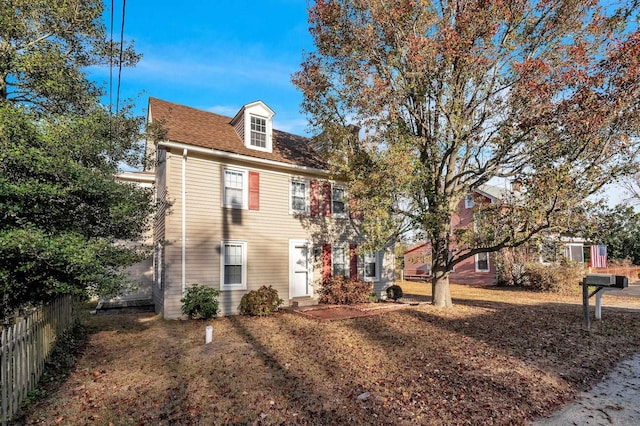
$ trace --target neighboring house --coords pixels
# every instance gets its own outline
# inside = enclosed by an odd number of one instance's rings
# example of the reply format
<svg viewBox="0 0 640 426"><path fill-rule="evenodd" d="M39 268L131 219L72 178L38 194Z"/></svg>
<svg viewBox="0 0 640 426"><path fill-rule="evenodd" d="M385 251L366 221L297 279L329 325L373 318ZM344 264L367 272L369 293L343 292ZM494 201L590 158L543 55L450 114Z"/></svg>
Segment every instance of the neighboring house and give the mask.
<svg viewBox="0 0 640 426"><path fill-rule="evenodd" d="M466 196L458 205L457 211L453 213L451 223L452 231L458 228L473 226L473 208L476 204L500 202L505 199L512 198L517 192L517 188L509 189L485 184ZM449 278L451 282L462 284L468 284L487 285L495 283L496 279L495 252L493 253L480 253L457 264L451 272ZM431 276L431 247L429 243L420 243L406 251L404 255L404 277L409 280L428 280ZM582 263L584 262L584 240L577 238L562 237L548 239L555 245L559 244L562 249L559 255L564 256L566 260ZM558 260L556 257L552 258L546 257L541 254L539 261L543 263L549 263ZM553 249L550 253L557 254L557 249Z"/></svg>
<svg viewBox="0 0 640 426"><path fill-rule="evenodd" d="M489 284L495 282L495 263L492 258L492 253L480 253L457 264L449 277L451 282L466 284ZM451 223L452 231L456 228L472 226L473 222L473 208L476 203L494 203L501 199L504 190L498 187L489 185L484 185L460 201L457 211L452 216ZM404 276L408 279L428 280L431 276L431 247L429 243L421 243L411 248L403 254L405 267Z"/></svg>
<svg viewBox="0 0 640 426"><path fill-rule="evenodd" d="M109 307L125 308L129 306L147 307L152 304L153 268L153 260L151 255L149 258L126 269L127 274L135 287L128 290L126 294L112 298L108 300L102 300L99 304L97 309ZM121 172L115 178L120 182L131 184L144 188L153 189L155 178L154 172ZM135 244L142 244L149 247L153 242L153 229L149 229L142 237L141 241L120 243L128 245Z"/></svg>
<svg viewBox="0 0 640 426"><path fill-rule="evenodd" d="M316 302L321 281L333 275L343 275L373 282L376 293L381 297L394 280L394 260L392 248L383 253L355 254L360 241L353 230L348 209L348 196L342 183L331 179L325 163L312 148L308 139L273 129L274 112L261 101L247 104L232 118L157 99L149 98L148 124L162 128L160 141L147 141L147 157L155 160L147 172L154 172L156 196L159 207L154 223L153 297L156 308L166 318L181 318L181 299L186 288L196 283L222 290L219 300L221 314L236 314L242 295L263 285L273 285L286 305Z"/></svg>

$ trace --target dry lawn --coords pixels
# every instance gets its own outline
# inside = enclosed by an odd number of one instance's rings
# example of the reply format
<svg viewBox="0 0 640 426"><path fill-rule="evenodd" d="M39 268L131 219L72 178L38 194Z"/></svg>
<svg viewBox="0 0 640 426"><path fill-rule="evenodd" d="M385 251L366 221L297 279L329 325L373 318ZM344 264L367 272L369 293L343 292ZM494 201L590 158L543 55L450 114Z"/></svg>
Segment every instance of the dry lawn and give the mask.
<svg viewBox="0 0 640 426"><path fill-rule="evenodd" d="M455 307L443 310L427 305L385 312L379 315L336 321L321 321L283 312L268 318L231 317L214 320L214 343L204 346L204 321L166 321L150 314L93 316L86 319L90 332L89 342L66 383L49 391L47 397L28 406L19 424L117 425L310 424L316 425L375 424L525 424L532 418L547 415L603 376L614 363L640 349L639 313L610 307L614 303L640 303L606 296L602 321L593 322L591 332L584 331L579 295L559 296L507 290L452 286ZM430 285L405 283L405 292L429 293Z"/></svg>

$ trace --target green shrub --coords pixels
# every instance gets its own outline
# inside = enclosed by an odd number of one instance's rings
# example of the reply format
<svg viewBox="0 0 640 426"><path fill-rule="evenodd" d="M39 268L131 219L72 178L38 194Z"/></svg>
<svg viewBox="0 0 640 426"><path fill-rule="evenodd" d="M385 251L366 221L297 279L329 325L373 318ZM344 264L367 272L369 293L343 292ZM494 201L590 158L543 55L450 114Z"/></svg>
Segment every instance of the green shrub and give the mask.
<svg viewBox="0 0 640 426"><path fill-rule="evenodd" d="M219 308L218 297L221 292L220 290L195 284L192 286L188 287L184 296L181 300L182 306L182 313L192 319L198 318L207 320L216 316Z"/></svg>
<svg viewBox="0 0 640 426"><path fill-rule="evenodd" d="M395 301L403 297L403 292L402 288L398 285L392 285L386 289L387 297Z"/></svg>
<svg viewBox="0 0 640 426"><path fill-rule="evenodd" d="M277 291L271 287L262 286L260 289L251 291L243 296L239 307L240 313L245 315L262 316L270 315L272 312L273 314L284 301L278 297Z"/></svg>
<svg viewBox="0 0 640 426"><path fill-rule="evenodd" d="M343 304L366 303L369 301L369 295L372 291L372 284L357 280L352 279L342 276L335 276L329 278L324 282L320 291L320 303L329 304Z"/></svg>
<svg viewBox="0 0 640 426"><path fill-rule="evenodd" d="M371 292L369 295L369 302L374 303L378 301L378 298L376 293L375 292Z"/></svg>

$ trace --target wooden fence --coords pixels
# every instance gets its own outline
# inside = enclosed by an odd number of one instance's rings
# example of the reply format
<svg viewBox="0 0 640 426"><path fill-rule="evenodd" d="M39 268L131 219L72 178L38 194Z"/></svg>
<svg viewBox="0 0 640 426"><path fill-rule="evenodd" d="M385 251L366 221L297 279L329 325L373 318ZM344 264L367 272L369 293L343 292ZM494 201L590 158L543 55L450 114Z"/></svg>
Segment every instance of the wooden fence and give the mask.
<svg viewBox="0 0 640 426"><path fill-rule="evenodd" d="M640 266L614 266L606 268L591 268L591 273L597 273L628 276L629 283L635 282L640 280Z"/></svg>
<svg viewBox="0 0 640 426"><path fill-rule="evenodd" d="M2 328L0 332L0 387L1 417L3 426L8 422L17 411L29 392L35 388L43 372L45 363L51 352L57 337L72 325L76 317L73 310L73 296L63 296L24 317L18 318L13 325Z"/></svg>

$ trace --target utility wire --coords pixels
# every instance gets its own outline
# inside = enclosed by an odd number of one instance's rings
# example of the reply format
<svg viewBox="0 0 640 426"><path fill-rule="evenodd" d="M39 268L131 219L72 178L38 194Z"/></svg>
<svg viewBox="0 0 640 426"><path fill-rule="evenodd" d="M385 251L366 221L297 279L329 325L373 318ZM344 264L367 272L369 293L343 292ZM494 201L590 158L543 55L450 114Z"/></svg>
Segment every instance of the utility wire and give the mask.
<svg viewBox="0 0 640 426"><path fill-rule="evenodd" d="M120 94L121 82L121 78L123 58L124 35L125 19L126 0L123 0L121 29L120 40L119 64L118 77L117 89L116 106L116 114L117 114L119 107Z"/></svg>
<svg viewBox="0 0 640 426"><path fill-rule="evenodd" d="M110 21L110 30L109 53L109 107L110 117L112 114L112 98L113 92L112 88L113 84L112 85L113 79L113 36L114 14L114 0L111 0Z"/></svg>

